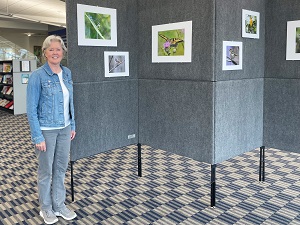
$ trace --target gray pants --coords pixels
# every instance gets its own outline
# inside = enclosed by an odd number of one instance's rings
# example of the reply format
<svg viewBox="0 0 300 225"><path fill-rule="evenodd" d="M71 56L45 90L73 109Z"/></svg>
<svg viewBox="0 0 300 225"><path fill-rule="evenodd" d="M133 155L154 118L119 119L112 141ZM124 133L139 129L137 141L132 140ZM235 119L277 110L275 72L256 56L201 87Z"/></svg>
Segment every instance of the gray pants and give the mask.
<svg viewBox="0 0 300 225"><path fill-rule="evenodd" d="M36 150L36 154L38 159L39 166L38 167L38 185L39 201L41 210L53 210L57 212L66 207L64 203L66 196L66 190L64 184L65 176L68 165L70 149L71 137L71 129L70 125L62 129L48 130L42 131L46 144L46 152Z"/></svg>

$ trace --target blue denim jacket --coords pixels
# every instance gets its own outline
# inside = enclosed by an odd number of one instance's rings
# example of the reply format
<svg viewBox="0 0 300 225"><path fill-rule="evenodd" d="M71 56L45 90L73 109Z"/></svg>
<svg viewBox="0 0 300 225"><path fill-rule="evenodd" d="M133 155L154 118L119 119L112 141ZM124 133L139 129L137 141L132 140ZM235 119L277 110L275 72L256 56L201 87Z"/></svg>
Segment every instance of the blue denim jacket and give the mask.
<svg viewBox="0 0 300 225"><path fill-rule="evenodd" d="M65 127L64 113L63 94L58 75L53 73L47 62L45 64L32 73L29 79L27 89L27 115L30 127L32 140L34 144L40 143L45 140L42 134L40 127ZM75 131L75 118L74 114L73 93L73 83L72 79L71 72L67 67L61 66L63 79L65 85L69 91L70 101L69 110L70 108L71 130Z"/></svg>

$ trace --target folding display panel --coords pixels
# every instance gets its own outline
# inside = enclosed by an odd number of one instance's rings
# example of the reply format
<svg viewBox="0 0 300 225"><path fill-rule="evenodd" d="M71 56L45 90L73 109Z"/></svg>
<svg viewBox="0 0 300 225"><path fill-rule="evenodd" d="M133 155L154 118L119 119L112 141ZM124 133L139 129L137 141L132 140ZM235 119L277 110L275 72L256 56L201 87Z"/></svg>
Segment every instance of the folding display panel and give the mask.
<svg viewBox="0 0 300 225"><path fill-rule="evenodd" d="M213 67L214 57L213 53L214 49L213 40L213 32L214 6L213 1L207 0L198 0L196 5L193 0L187 0L183 1L177 0L166 0L168 1L154 0L150 1L144 0L138 0L138 36L140 41L138 43L139 66L138 77L140 79L192 80L203 81L209 81L213 80ZM152 46L152 26L158 25L176 23L186 21L192 21L192 62L186 63L152 63L152 56L151 52Z"/></svg>
<svg viewBox="0 0 300 225"><path fill-rule="evenodd" d="M262 78L260 79L234 80L232 81L222 81L216 82L215 107L215 159L214 163L218 163L258 147L263 145L263 88L264 82Z"/></svg>
<svg viewBox="0 0 300 225"><path fill-rule="evenodd" d="M268 78L265 80L264 107L264 144L267 146L284 150L289 151L296 152L300 153L300 118L298 112L300 112L300 79L280 79Z"/></svg>
<svg viewBox="0 0 300 225"><path fill-rule="evenodd" d="M278 29L285 29L286 21L297 20L297 7L289 8L285 16L273 18L276 23L271 24L271 17L281 5L283 8L287 4L279 0L271 1L241 1L201 0L196 4L191 0L183 2L178 0L154 1L141 0L137 1L132 0L123 2L111 1L101 1L101 7L116 8L118 13L118 44L115 51L130 51L130 76L117 78L110 83L105 83L112 78L104 78L103 51L112 51L112 47L82 47L70 39L68 46L72 53L69 57L70 67L74 74L75 88L81 92L91 87L92 93L76 94L78 117L78 128L82 135L77 142L84 143L87 130L81 124L81 120L92 126L92 134L96 134L100 126L104 127L98 136L104 135L106 140L96 142L102 146L100 151L108 150L129 143L140 142L210 163L217 163L265 144L272 145L273 133L263 129L264 123L269 127L270 121L276 121L280 114L271 113L271 105L276 99L271 93L270 80L264 84L264 77L285 78L299 78L296 62L283 62L281 57L285 54L285 43L280 44L286 37L286 32L274 33ZM188 63L151 63L151 45L152 41L151 28L154 25L182 22L180 21L193 21L192 61ZM222 71L222 45L224 40L243 42L243 68L239 71ZM241 30L242 8L260 13L260 39L241 38ZM84 4L84 0L75 2L67 1L69 12L76 13L76 3ZM125 133L131 134L140 128L135 140L123 140ZM129 122L124 122L125 126L120 131L116 131L116 124L127 118ZM88 118L83 117L89 107L97 114ZM95 100L96 106L91 106L83 101L87 97ZM123 114L110 114L110 110L114 109L117 104ZM77 36L77 30L68 28L68 36ZM295 107L295 99L289 96L285 100ZM69 27L76 27L76 21L68 18ZM283 123L277 122L279 126L290 126L291 120ZM265 12L268 8L267 17L270 24L265 25ZM99 0L93 0L88 4L99 5ZM76 158L73 150L73 159L85 156L79 152ZM97 154L87 149L86 155ZM127 103L133 108L129 115ZM110 95L106 95L106 90L114 90ZM107 104L104 109L99 109L102 104ZM72 58L74 54L82 56ZM83 147L80 143L77 151ZM125 125L133 130L126 130ZM189 114L193 109L195 114ZM120 135L114 136L115 131ZM263 120L263 106L265 111ZM92 124L95 119L100 120Z"/></svg>
<svg viewBox="0 0 300 225"><path fill-rule="evenodd" d="M72 72L74 84L74 98L77 135L72 143L71 156L71 161L90 156L102 152L123 146L138 143L138 100L137 61L138 53L136 37L131 34L137 34L137 26L133 26L137 21L137 0L115 1L104 1L92 0L87 3L93 6L100 6L104 8L109 8L116 9L117 15L117 20L118 46L113 47L101 46L78 46L78 41L74 38L68 38L68 66ZM130 51L130 76L126 77L105 77L104 58L104 51ZM86 1L80 0L75 1L66 1L68 30L67 31L68 37L77 37L78 32L76 15L77 15L77 4L87 4Z"/></svg>
<svg viewBox="0 0 300 225"><path fill-rule="evenodd" d="M89 156L112 149L137 143L138 137L138 116L137 112L138 108L138 97L137 80L131 80L127 81L95 83L83 84L74 84L74 96L75 102L77 135L72 144L72 149L71 160L74 161L81 158ZM128 135L132 135L134 134L136 138L129 138Z"/></svg>
<svg viewBox="0 0 300 225"><path fill-rule="evenodd" d="M267 146L283 150L295 152L300 152L300 143L299 138L300 130L299 128L300 122L298 114L300 105L299 104L300 77L299 68L299 61L286 61L286 51L287 21L294 21L300 19L299 14L300 6L299 1L295 0L286 1L274 0L266 0L266 6L267 10L266 17L266 48L264 100L264 144Z"/></svg>
<svg viewBox="0 0 300 225"><path fill-rule="evenodd" d="M213 140L213 87L212 83L208 82L178 81L172 80L139 80L139 126L140 142L158 148L165 149L178 154L192 158L199 161L211 163L213 156L212 146Z"/></svg>

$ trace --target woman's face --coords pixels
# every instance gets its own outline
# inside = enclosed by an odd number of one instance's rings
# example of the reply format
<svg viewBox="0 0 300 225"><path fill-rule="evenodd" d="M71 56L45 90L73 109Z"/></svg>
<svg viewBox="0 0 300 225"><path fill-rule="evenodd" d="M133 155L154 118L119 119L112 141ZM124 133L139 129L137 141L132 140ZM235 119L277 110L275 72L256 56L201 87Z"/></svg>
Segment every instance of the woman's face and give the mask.
<svg viewBox="0 0 300 225"><path fill-rule="evenodd" d="M46 59L49 64L55 65L59 65L63 57L63 50L61 45L60 42L54 41L52 41L50 45L44 52Z"/></svg>

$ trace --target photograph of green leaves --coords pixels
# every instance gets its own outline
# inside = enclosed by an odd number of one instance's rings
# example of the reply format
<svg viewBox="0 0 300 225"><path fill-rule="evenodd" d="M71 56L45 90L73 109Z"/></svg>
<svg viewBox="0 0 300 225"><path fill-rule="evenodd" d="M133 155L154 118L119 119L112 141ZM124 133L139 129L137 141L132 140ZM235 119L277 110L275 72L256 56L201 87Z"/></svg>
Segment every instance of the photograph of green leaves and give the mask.
<svg viewBox="0 0 300 225"><path fill-rule="evenodd" d="M77 13L78 35L78 46L117 46L117 28L116 9L100 7L96 6L89 5L77 4Z"/></svg>
<svg viewBox="0 0 300 225"><path fill-rule="evenodd" d="M108 14L102 14L90 12L85 12L85 37L89 39L97 39L110 40L111 38L111 16Z"/></svg>

